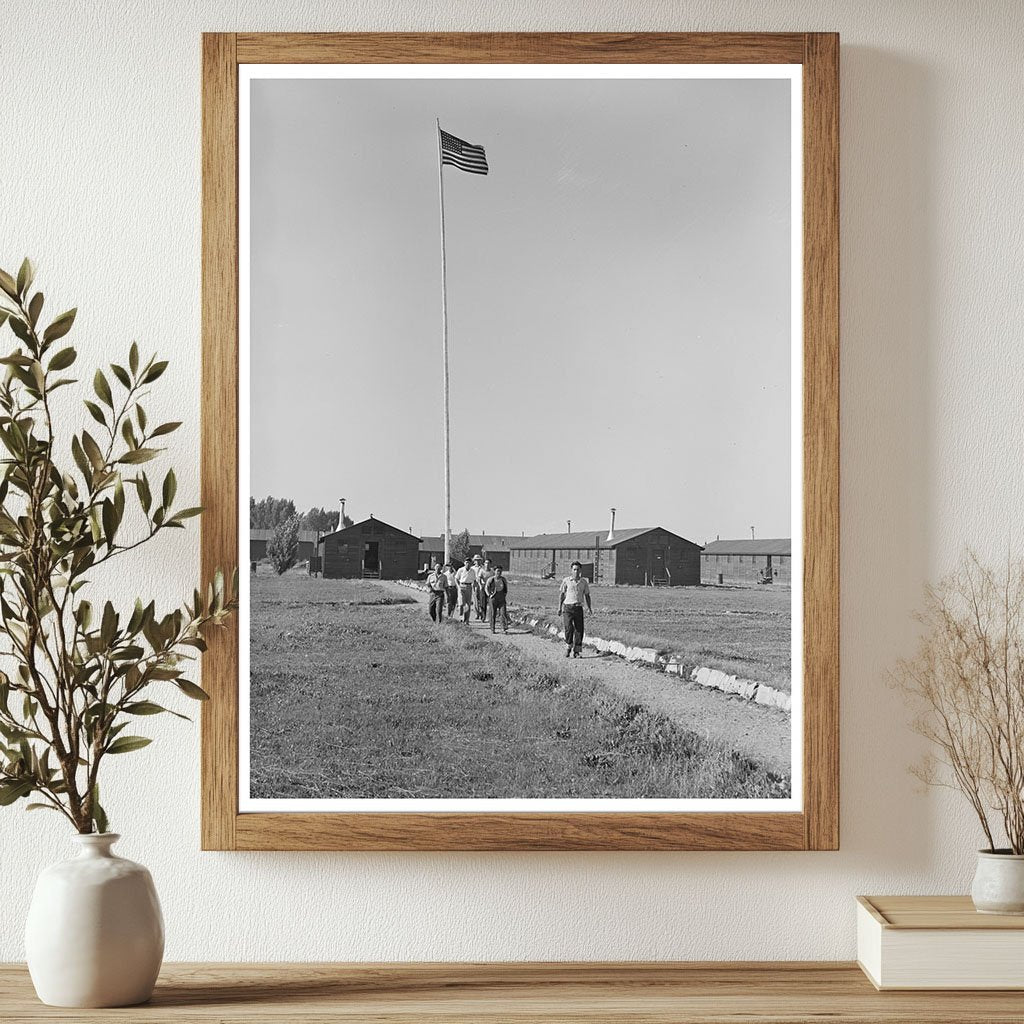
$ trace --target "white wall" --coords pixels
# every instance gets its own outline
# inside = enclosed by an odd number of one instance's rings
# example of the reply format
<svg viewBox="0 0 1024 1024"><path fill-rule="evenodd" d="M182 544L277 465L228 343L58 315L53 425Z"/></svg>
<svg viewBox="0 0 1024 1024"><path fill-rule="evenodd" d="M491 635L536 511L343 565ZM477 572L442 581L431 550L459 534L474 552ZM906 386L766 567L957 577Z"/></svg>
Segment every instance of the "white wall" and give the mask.
<svg viewBox="0 0 1024 1024"><path fill-rule="evenodd" d="M1017 3L889 0L585 3L377 3L7 0L0 38L0 266L31 253L55 305L82 307L74 337L85 361L115 359L133 339L174 359L152 411L188 421L173 449L184 494L197 493L199 370L199 35L202 30L839 30L842 35L842 851L816 854L203 854L198 849L198 732L182 723L158 721L159 742L117 764L106 797L126 854L151 866L165 906L169 959L668 959L847 958L854 954L854 895L861 892L966 892L978 837L964 809L950 795L920 793L904 769L917 747L885 673L914 639L909 616L924 580L946 569L967 542L994 558L1021 544L1022 370L1022 126L1021 21ZM72 845L55 817L2 810L0 814L0 960L22 957L20 932L35 872ZM189 591L196 573L196 529L153 549L118 586L127 598L137 585L169 603Z"/></svg>

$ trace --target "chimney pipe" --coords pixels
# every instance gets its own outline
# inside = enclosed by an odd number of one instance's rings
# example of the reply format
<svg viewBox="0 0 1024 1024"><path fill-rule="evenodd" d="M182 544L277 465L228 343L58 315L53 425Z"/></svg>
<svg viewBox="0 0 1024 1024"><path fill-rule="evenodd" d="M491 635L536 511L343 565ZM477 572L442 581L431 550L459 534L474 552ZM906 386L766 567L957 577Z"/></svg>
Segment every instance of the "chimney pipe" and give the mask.
<svg viewBox="0 0 1024 1024"><path fill-rule="evenodd" d="M614 530L616 509L614 507L610 509L611 515L611 520L610 529L606 541L609 542L614 542Z"/></svg>
<svg viewBox="0 0 1024 1024"><path fill-rule="evenodd" d="M754 526L750 526L751 534L751 539L754 540L755 538L755 530Z"/></svg>
<svg viewBox="0 0 1024 1024"><path fill-rule="evenodd" d="M568 520L567 521L567 533L571 533L571 519L570 519Z"/></svg>
<svg viewBox="0 0 1024 1024"><path fill-rule="evenodd" d="M339 499L340 505L340 513L338 527L339 530L344 529L346 499L343 497Z"/></svg>

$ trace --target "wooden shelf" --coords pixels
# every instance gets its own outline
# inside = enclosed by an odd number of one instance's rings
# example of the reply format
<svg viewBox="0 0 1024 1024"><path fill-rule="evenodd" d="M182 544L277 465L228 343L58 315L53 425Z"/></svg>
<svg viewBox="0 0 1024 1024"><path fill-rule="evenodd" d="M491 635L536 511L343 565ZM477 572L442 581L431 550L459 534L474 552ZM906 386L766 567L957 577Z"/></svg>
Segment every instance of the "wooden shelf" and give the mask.
<svg viewBox="0 0 1024 1024"><path fill-rule="evenodd" d="M167 964L150 1004L118 1010L61 1010L38 1003L24 965L0 965L0 1019L7 1024L46 1021L116 1021L125 1024L156 1022L280 1022L284 1024L372 1021L376 1024L424 1022L478 1024L485 1022L617 1022L635 1024L758 1024L823 1024L911 1024L1020 1023L1024 1016L1024 992L877 992L854 963L732 963L430 964Z"/></svg>

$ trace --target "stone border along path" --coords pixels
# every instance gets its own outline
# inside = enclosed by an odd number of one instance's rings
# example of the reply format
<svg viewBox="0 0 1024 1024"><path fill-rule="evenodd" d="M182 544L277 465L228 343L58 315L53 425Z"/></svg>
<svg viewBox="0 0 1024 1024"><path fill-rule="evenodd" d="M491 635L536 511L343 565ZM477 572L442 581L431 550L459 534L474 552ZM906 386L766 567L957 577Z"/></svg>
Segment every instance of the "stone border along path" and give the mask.
<svg viewBox="0 0 1024 1024"><path fill-rule="evenodd" d="M699 665L691 670L689 679L698 685L730 694L766 707L775 708L790 715L792 706L791 694L757 681L742 679L719 670ZM685 669L681 659L674 655L662 655L655 649L629 646L619 641L611 641L585 634L584 645L633 663L639 663L665 673L685 677ZM565 631L552 621L527 613L523 608L509 604L510 621L555 639L564 640ZM426 592L426 585L412 580L398 580L398 585Z"/></svg>
<svg viewBox="0 0 1024 1024"><path fill-rule="evenodd" d="M548 633L519 625L506 635L500 630L493 636L484 623L473 621L466 627L459 624L454 629L466 628L488 641L523 653L570 677L595 683L629 703L640 705L691 731L724 745L738 754L784 777L791 776L792 718L775 708L759 706L734 694L727 694L697 685L682 678L672 680L639 661L631 662L594 651L586 651L581 659L567 659ZM425 610L426 596L419 585L413 587L422 614ZM382 581L379 586L400 593L398 581ZM409 605L388 606L395 611L412 611Z"/></svg>

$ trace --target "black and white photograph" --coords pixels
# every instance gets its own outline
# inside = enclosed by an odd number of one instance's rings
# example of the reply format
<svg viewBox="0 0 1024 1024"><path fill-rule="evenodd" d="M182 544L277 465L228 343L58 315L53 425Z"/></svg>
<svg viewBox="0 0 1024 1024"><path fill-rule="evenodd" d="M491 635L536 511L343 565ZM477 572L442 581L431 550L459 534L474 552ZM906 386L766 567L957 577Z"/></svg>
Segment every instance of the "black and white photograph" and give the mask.
<svg viewBox="0 0 1024 1024"><path fill-rule="evenodd" d="M802 475L800 70L789 66L522 66L248 66L240 83L240 204L239 551L250 550L240 589L240 810L787 810L800 808Z"/></svg>

